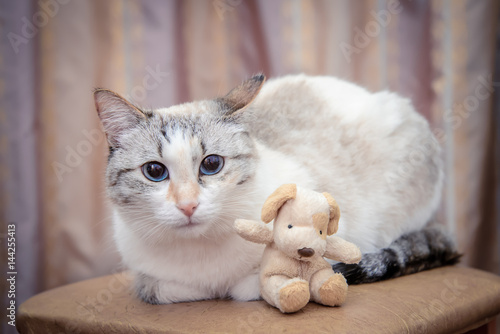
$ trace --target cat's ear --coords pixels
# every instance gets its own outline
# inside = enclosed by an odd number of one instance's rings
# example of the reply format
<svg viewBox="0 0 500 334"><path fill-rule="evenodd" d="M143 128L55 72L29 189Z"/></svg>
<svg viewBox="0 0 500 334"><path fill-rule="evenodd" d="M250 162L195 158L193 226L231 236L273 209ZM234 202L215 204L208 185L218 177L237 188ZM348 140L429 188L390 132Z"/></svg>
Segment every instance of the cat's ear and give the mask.
<svg viewBox="0 0 500 334"><path fill-rule="evenodd" d="M94 92L94 97L96 109L106 134L110 147L118 147L120 136L129 129L134 127L146 118L143 112L120 95L112 91L105 89L96 89Z"/></svg>
<svg viewBox="0 0 500 334"><path fill-rule="evenodd" d="M324 192L323 195L326 198L329 205L330 215L330 217L327 230L327 235L329 236L335 234L338 230L338 225L340 217L340 209L334 198L328 193Z"/></svg>
<svg viewBox="0 0 500 334"><path fill-rule="evenodd" d="M217 100L223 103L224 107L225 116L231 116L236 112L242 110L248 106L255 98L258 94L264 83L267 78L262 74L258 74L249 79L245 81L241 84L233 89L225 96Z"/></svg>

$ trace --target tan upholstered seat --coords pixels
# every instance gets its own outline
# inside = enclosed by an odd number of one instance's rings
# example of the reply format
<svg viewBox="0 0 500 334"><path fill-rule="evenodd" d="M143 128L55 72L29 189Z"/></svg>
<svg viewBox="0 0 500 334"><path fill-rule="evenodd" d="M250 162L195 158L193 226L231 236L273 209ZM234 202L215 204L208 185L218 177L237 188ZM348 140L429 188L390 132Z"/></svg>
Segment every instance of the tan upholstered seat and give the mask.
<svg viewBox="0 0 500 334"><path fill-rule="evenodd" d="M21 333L161 333L167 332L186 333L226 332L231 333L311 333L315 332L342 333L448 333L463 332L487 324L500 310L500 277L486 272L461 267L445 267L383 282L349 287L348 297L344 305L335 309L311 303L298 313L286 315L262 301L250 302L240 302L225 300L217 300L167 305L149 305L138 300L130 293L128 276L122 274L110 275L65 286L42 293L28 300L20 306L16 326Z"/></svg>

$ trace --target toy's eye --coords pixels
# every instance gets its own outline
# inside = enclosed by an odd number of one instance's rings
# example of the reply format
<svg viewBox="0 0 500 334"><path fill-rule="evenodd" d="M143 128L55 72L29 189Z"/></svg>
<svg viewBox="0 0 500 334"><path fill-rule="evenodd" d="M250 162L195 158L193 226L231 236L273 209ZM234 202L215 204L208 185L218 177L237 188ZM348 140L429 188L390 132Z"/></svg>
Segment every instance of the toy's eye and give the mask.
<svg viewBox="0 0 500 334"><path fill-rule="evenodd" d="M319 231L320 235L322 235L322 231L321 230Z"/></svg>
<svg viewBox="0 0 500 334"><path fill-rule="evenodd" d="M202 162L200 166L200 172L204 175L213 175L219 172L222 168L224 164L224 160L221 156L215 155L208 155Z"/></svg>
<svg viewBox="0 0 500 334"><path fill-rule="evenodd" d="M293 227L290 223L290 225L288 225L288 229L291 229Z"/></svg>
<svg viewBox="0 0 500 334"><path fill-rule="evenodd" d="M153 162L149 162L145 164L141 167L141 169L145 177L150 180L155 182L159 182L165 180L168 176L168 171L166 167L162 164L158 162L154 161Z"/></svg>

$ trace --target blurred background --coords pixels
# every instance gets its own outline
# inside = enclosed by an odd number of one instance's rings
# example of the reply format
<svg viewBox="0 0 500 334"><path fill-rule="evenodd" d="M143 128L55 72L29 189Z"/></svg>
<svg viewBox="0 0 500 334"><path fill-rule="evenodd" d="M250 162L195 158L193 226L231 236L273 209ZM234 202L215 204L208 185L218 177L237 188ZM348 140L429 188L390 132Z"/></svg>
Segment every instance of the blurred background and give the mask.
<svg viewBox="0 0 500 334"><path fill-rule="evenodd" d="M392 1L304 0L212 0L205 1L117 0L22 0L14 1L0 0L0 196L2 278L8 271L6 241L9 223L16 226L17 306L35 293L65 284L121 270L120 260L112 242L110 214L103 185L107 146L94 107L92 91L96 86L115 90L141 106L163 107L192 100L221 96L248 76L261 71L270 77L293 73L339 76L375 91L390 89L410 98L416 107L429 121L444 150L447 177L439 217L456 235L465 265L499 273L500 205L499 168L500 99L499 4L493 0Z"/></svg>

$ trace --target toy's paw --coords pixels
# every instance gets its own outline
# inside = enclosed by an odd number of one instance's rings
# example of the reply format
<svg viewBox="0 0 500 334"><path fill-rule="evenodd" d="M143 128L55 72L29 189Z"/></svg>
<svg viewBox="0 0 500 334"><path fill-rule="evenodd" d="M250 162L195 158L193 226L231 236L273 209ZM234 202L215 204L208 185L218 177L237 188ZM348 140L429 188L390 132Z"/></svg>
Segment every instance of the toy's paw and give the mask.
<svg viewBox="0 0 500 334"><path fill-rule="evenodd" d="M350 251L348 255L346 257L344 263L349 264L356 264L360 262L361 261L362 255L361 250L357 247L353 247Z"/></svg>
<svg viewBox="0 0 500 334"><path fill-rule="evenodd" d="M329 306L339 306L345 301L347 293L347 284L345 279L342 274L337 273L329 277L323 284L319 289L319 293L321 300L321 304Z"/></svg>
<svg viewBox="0 0 500 334"><path fill-rule="evenodd" d="M310 299L309 285L308 282L301 280L295 280L280 289L279 294L279 299L280 303L279 308L283 313L291 313L296 312L306 306Z"/></svg>
<svg viewBox="0 0 500 334"><path fill-rule="evenodd" d="M267 244L271 243L273 240L273 232L268 228L263 223L251 220L240 219L236 219L234 223L234 228L237 234L243 238L254 243Z"/></svg>

